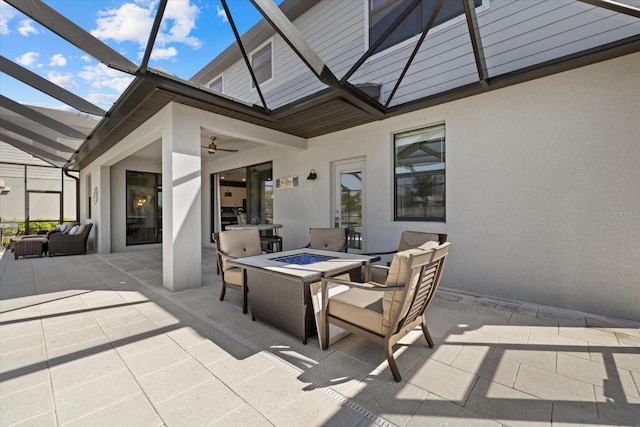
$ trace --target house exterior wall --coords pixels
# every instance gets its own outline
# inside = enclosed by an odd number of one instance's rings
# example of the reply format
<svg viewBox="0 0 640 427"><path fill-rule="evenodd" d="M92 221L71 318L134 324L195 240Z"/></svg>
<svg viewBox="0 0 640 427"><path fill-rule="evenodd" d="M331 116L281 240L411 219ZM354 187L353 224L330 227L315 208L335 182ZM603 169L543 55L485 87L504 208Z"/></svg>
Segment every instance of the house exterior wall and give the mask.
<svg viewBox="0 0 640 427"><path fill-rule="evenodd" d="M637 196L640 185L640 151L637 146L640 124L636 117L640 102L640 53L604 62L308 140L308 150L296 151L266 146L203 164L204 188L207 192L209 174L266 161L273 161L274 178L298 174L301 183L298 188L274 191L274 221L282 224L285 250L306 245L309 227L332 227L331 194L331 162L366 155L366 227L369 252L395 249L402 230L418 230L448 233L452 248L442 286L479 294L528 301L636 319L640 319L640 209ZM446 130L447 223L393 222L392 143L394 133L445 122ZM311 167L319 174L315 181L304 180ZM208 226L209 212L203 215L203 229ZM203 210L209 210L209 203L203 203Z"/></svg>
<svg viewBox="0 0 640 427"><path fill-rule="evenodd" d="M636 18L619 14L578 1L542 1L485 0L476 12L486 64L492 77L635 35L640 31L640 24ZM389 105L394 106L477 82L478 74L467 25L462 15L432 29L418 51L402 82ZM306 42L337 77L341 78L368 49L368 0L325 0L318 2L294 21L295 26ZM274 78L260 86L269 108L274 109L325 88L279 35L271 36L273 44ZM376 83L381 85L381 103L387 101L416 43L417 36L371 56L349 79L349 83ZM251 88L250 75L243 60L239 60L227 69L216 69L214 75L224 74L224 93L235 98L261 104L257 91Z"/></svg>

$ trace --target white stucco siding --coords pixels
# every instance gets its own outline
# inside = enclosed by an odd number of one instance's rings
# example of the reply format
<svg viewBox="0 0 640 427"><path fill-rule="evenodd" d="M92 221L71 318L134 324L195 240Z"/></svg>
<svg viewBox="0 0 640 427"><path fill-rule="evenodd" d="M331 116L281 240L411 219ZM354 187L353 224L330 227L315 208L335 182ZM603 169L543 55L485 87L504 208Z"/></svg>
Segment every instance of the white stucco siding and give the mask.
<svg viewBox="0 0 640 427"><path fill-rule="evenodd" d="M480 95L309 140L307 151L299 152L268 147L236 154L226 163L207 163L205 174L272 160L275 177L299 175L299 188L274 191L274 220L282 224L285 249L306 245L309 226L332 226L330 162L366 155L367 225L368 251L390 250L396 247L401 230L448 232L452 247L442 286L485 295L549 304L640 320L640 179L640 151L637 144L640 128L636 115L640 105L640 54L635 54ZM392 134L439 123L446 123L447 223L393 222L392 157ZM319 177L313 182L304 179L312 167Z"/></svg>

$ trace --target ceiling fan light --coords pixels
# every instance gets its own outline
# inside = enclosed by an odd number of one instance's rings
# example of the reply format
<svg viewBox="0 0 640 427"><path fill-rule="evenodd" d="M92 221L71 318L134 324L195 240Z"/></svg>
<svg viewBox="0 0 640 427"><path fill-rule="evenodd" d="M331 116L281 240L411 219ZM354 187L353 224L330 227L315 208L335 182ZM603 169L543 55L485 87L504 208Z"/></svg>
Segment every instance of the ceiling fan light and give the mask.
<svg viewBox="0 0 640 427"><path fill-rule="evenodd" d="M211 148L208 149L208 154L215 154L216 150Z"/></svg>

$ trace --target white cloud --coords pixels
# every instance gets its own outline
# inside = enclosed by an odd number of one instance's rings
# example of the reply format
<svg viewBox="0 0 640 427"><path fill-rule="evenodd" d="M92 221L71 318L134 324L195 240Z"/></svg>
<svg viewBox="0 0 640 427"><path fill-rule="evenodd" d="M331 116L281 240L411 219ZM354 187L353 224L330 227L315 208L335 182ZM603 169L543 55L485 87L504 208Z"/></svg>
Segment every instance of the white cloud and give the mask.
<svg viewBox="0 0 640 427"><path fill-rule="evenodd" d="M228 18L225 11L220 5L216 5L217 12L217 16L225 23L228 22Z"/></svg>
<svg viewBox="0 0 640 427"><path fill-rule="evenodd" d="M103 93L91 93L86 96L87 101L93 103L91 104L97 105L102 107L106 107L107 110L116 102L120 95L109 94Z"/></svg>
<svg viewBox="0 0 640 427"><path fill-rule="evenodd" d="M3 1L0 1L0 34L5 34L5 35L10 33L9 27L9 23L16 15L16 10L12 7Z"/></svg>
<svg viewBox="0 0 640 427"><path fill-rule="evenodd" d="M99 64L95 66L87 66L83 67L84 71L80 72L78 76L90 83L92 88L108 88L118 92L118 95L126 89L133 79L134 78L123 73L107 67L103 64Z"/></svg>
<svg viewBox="0 0 640 427"><path fill-rule="evenodd" d="M91 87L98 88L108 88L118 92L118 93L122 93L129 85L132 81L134 77L118 77L120 78L105 79L94 83Z"/></svg>
<svg viewBox="0 0 640 427"><path fill-rule="evenodd" d="M33 21L29 19L22 19L19 23L18 28L18 32L23 36L27 37L31 34L37 34L41 32L33 26Z"/></svg>
<svg viewBox="0 0 640 427"><path fill-rule="evenodd" d="M88 55L83 55L80 57L83 62L90 62L92 61L92 57Z"/></svg>
<svg viewBox="0 0 640 427"><path fill-rule="evenodd" d="M158 34L158 41L163 44L173 42L177 42L185 44L195 49L202 47L202 41L195 37L189 36L190 32L196 27L196 20L200 11L198 7L187 1L175 1L173 2L168 2L164 16L165 26L165 30ZM169 26L168 21L172 21L173 25Z"/></svg>
<svg viewBox="0 0 640 427"><path fill-rule="evenodd" d="M147 44L155 16L157 1L138 1L134 3L126 3L116 9L109 9L99 12L99 17L96 22L97 27L91 31L92 35L102 40L113 40L119 43L124 42L133 42L144 48ZM161 25L156 38L156 45L163 48L170 43L181 43L196 49L202 47L202 41L196 37L190 36L191 31L196 27L196 20L200 11L198 7L187 1L168 1Z"/></svg>
<svg viewBox="0 0 640 427"><path fill-rule="evenodd" d="M51 57L49 64L51 66L64 66L68 63L67 62L66 58L61 54L56 54Z"/></svg>
<svg viewBox="0 0 640 427"><path fill-rule="evenodd" d="M153 18L151 9L146 9L132 3L127 3L116 9L110 9L99 12L99 17L96 22L97 28L91 31L92 35L102 40L106 40L110 39L119 42L132 41L137 43L142 46L146 45L153 22Z"/></svg>
<svg viewBox="0 0 640 427"><path fill-rule="evenodd" d="M16 58L15 59L17 63L26 67L34 65L37 60L39 56L39 52L28 52Z"/></svg>
<svg viewBox="0 0 640 427"><path fill-rule="evenodd" d="M159 48L157 47L152 50L151 57L151 59L160 60L165 60L176 56L178 52L176 48L172 47L164 48Z"/></svg>
<svg viewBox="0 0 640 427"><path fill-rule="evenodd" d="M55 71L50 71L47 75L47 79L53 83L61 87L68 89L78 88L79 86L73 77L73 73L62 73Z"/></svg>

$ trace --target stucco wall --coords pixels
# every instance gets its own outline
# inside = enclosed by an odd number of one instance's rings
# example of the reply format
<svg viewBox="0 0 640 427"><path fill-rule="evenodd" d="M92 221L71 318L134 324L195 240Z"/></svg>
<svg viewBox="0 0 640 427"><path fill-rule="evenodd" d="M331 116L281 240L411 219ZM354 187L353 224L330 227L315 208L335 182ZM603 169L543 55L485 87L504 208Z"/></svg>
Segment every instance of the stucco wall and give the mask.
<svg viewBox="0 0 640 427"><path fill-rule="evenodd" d="M274 198L274 219L285 226L282 230L286 249L305 245L309 226L331 226L330 193L330 162L365 155L366 171L368 251L395 248L402 229L448 232L452 247L442 286L486 295L544 303L640 320L640 150L638 146L640 123L637 118L640 105L640 54L635 54L492 92L309 140L307 151L297 152L267 146L204 164L205 190L209 173L272 160L275 177L298 175L301 179L298 189L276 190ZM392 133L438 123L446 123L447 223L394 222L392 210ZM303 180L312 167L319 174L316 181Z"/></svg>

